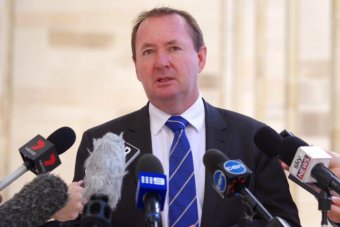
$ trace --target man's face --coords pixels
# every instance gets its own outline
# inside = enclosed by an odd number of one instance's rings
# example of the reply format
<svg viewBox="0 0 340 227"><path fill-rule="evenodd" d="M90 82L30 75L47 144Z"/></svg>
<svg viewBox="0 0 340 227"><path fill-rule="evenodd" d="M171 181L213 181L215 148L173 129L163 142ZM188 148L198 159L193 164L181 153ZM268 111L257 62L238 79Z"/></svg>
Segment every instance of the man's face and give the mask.
<svg viewBox="0 0 340 227"><path fill-rule="evenodd" d="M142 22L137 32L135 41L136 53L135 67L137 76L142 84L150 102L159 108L164 110L163 106L169 104L179 104L190 107L197 98L199 94L198 85L198 76L204 67L206 56L206 48L202 47L198 52L196 52L190 33L189 27L184 19L180 16L175 14L149 18Z"/></svg>

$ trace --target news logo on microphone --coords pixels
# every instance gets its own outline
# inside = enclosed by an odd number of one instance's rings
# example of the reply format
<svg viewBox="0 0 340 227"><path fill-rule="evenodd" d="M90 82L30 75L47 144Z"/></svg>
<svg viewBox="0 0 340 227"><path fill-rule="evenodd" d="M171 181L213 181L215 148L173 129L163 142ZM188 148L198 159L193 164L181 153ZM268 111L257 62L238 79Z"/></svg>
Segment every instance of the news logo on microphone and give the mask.
<svg viewBox="0 0 340 227"><path fill-rule="evenodd" d="M213 175L213 187L223 199L224 196L223 195L225 192L227 188L227 183L226 178L224 174L221 170L216 170Z"/></svg>
<svg viewBox="0 0 340 227"><path fill-rule="evenodd" d="M292 161L289 170L290 173L296 177L302 182L307 183L315 183L316 179L313 177L311 172L314 166L319 163L323 163L326 166L328 166L331 160L331 156L324 151L320 148L316 146L301 146L297 150L293 160Z"/></svg>
<svg viewBox="0 0 340 227"><path fill-rule="evenodd" d="M124 150L126 158L126 167L127 167L138 157L140 153L140 149L135 146L131 144L126 141L124 143Z"/></svg>
<svg viewBox="0 0 340 227"><path fill-rule="evenodd" d="M49 141L44 138L40 135L37 135L31 140L20 148L19 147L19 151L25 163L27 163L29 169L36 174L46 173L51 171L61 164L61 162L59 158L58 153L54 145Z"/></svg>
<svg viewBox="0 0 340 227"><path fill-rule="evenodd" d="M234 160L229 160L224 163L224 169L229 173L233 175L238 176L242 174L246 173L247 169L244 164L240 161Z"/></svg>
<svg viewBox="0 0 340 227"><path fill-rule="evenodd" d="M250 176L252 173L243 163L242 161L238 160L229 160L217 165L221 166L213 172L213 187L222 198L227 197L227 198L233 195L239 191L239 187L243 186L248 184Z"/></svg>
<svg viewBox="0 0 340 227"><path fill-rule="evenodd" d="M144 208L144 203L143 199L145 194L150 193L154 193L158 195L159 195L161 207L162 211L166 194L167 186L167 180L165 175L163 174L144 172L140 172L139 174L137 188L137 192L136 196L137 206L139 208Z"/></svg>

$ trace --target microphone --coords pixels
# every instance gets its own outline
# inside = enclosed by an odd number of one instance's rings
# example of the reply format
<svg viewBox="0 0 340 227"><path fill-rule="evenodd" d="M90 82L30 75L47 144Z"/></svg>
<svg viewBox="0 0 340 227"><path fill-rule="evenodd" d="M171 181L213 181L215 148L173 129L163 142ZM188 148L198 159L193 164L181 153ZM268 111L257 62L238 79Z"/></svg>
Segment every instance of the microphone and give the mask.
<svg viewBox="0 0 340 227"><path fill-rule="evenodd" d="M277 156L282 161L289 166L289 174L288 178L315 196L318 200L318 208L322 213L322 220L321 222L322 226L327 225L328 220L327 216L327 212L331 207L331 202L329 189L332 189L338 193L340 192L340 183L337 177L324 166L328 167L331 157L326 152L315 146L308 146L307 143L284 130L280 135L274 130L268 126L267 126L260 129L254 136L254 141L258 148L269 157Z"/></svg>
<svg viewBox="0 0 340 227"><path fill-rule="evenodd" d="M81 222L81 226L87 227L102 226L111 226L112 211L115 210L117 204L120 199L123 179L126 173L125 170L126 165L125 160L124 141L122 137L109 132L99 139L94 139L93 143L94 147L93 151L85 162L84 193L84 198L89 202L85 205Z"/></svg>
<svg viewBox="0 0 340 227"><path fill-rule="evenodd" d="M71 147L74 143L76 138L75 132L71 128L67 127L62 127L54 132L46 139L40 135L36 136L20 148L19 149L20 154L24 162L21 166L8 176L3 179L0 183L0 191L10 184L22 175L29 170L36 174L40 174L47 173L51 171L61 164L61 162L59 158L59 154L61 154Z"/></svg>
<svg viewBox="0 0 340 227"><path fill-rule="evenodd" d="M278 158L287 165L284 160L289 158L282 157L278 150L284 138L288 138L292 136L293 136L293 134L287 132L289 131L285 130L279 134L273 129L268 126L266 126L261 128L255 133L254 138L254 142L258 148L270 158L275 156ZM312 183L304 183L297 178L291 174L289 174L288 178L315 196L318 197L320 196L320 191L321 191L320 187L316 184ZM294 155L289 154L285 154L291 156L293 159ZM303 144L307 144L304 141Z"/></svg>
<svg viewBox="0 0 340 227"><path fill-rule="evenodd" d="M290 166L289 171L292 175L304 183L313 183L317 182L321 188L332 190L340 194L340 181L328 168L331 160L331 156L326 152L320 148L316 146L310 146L302 140L294 136L284 138L278 149L278 152L280 156L285 163Z"/></svg>
<svg viewBox="0 0 340 227"><path fill-rule="evenodd" d="M43 225L46 221L50 219L52 215L66 204L68 197L67 186L61 178L50 174L41 174L36 177L31 182L27 184L9 200L0 206L0 226L38 226Z"/></svg>
<svg viewBox="0 0 340 227"><path fill-rule="evenodd" d="M203 159L203 163L209 172L213 173L213 187L222 198L228 198L235 195L235 193L240 193L241 189L247 186L249 182L250 177L253 172L245 166L242 161L238 160L230 160L225 154L220 151L216 149L209 149L204 155Z"/></svg>
<svg viewBox="0 0 340 227"><path fill-rule="evenodd" d="M260 128L255 134L253 139L256 146L264 153L269 157L280 156L278 152L278 148L283 140L284 137L289 137L289 135L285 134L286 135L282 136L279 134L272 128L268 126L263 126L265 127Z"/></svg>
<svg viewBox="0 0 340 227"><path fill-rule="evenodd" d="M136 174L138 183L137 187L136 198L137 207L145 210L145 219L147 226L157 227L162 225L161 222L161 216L160 211L163 211L166 194L167 186L167 180L164 174L163 168L161 163L158 158L151 154L144 154L138 161L136 165Z"/></svg>
<svg viewBox="0 0 340 227"><path fill-rule="evenodd" d="M278 156L279 159L289 166L290 178L308 191L317 196L319 190L314 186L331 189L340 194L340 181L332 172L327 169L332 157L320 148L315 146L310 146L304 141L297 137L290 134L283 138L273 129L268 126L265 126L257 131L254 137L254 141L258 148L269 157ZM317 183L317 185L308 183ZM297 180L301 182L301 185Z"/></svg>
<svg viewBox="0 0 340 227"><path fill-rule="evenodd" d="M228 198L236 195L240 195L245 204L251 211L252 215L245 215L246 219L252 218L255 213L261 217L266 223L266 226L289 226L287 222L282 219L278 217L273 218L273 217L257 199L250 191L247 187L249 183L250 177L252 173L244 163L240 160L230 160L225 154L220 151L216 149L210 149L205 152L203 159L204 166L213 174L213 184L212 186L222 198Z"/></svg>

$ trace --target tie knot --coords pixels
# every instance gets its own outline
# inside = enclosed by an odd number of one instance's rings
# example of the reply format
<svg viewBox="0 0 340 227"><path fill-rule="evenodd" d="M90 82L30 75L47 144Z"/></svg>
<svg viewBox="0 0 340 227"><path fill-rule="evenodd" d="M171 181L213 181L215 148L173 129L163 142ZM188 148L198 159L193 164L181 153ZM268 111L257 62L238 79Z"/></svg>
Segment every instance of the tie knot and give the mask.
<svg viewBox="0 0 340 227"><path fill-rule="evenodd" d="M173 116L169 118L165 124L174 132L184 129L188 125L188 121L183 118L184 117L178 116Z"/></svg>

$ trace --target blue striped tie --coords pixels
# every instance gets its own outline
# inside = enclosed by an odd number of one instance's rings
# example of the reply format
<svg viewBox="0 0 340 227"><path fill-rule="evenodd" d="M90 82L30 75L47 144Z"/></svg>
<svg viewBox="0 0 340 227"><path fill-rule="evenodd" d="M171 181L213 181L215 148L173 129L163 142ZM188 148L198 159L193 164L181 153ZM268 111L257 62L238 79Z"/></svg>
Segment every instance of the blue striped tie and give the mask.
<svg viewBox="0 0 340 227"><path fill-rule="evenodd" d="M190 145L185 133L185 127L189 124L186 120L180 116L173 116L165 123L174 133L174 139L172 143L170 152L169 175L169 227L187 227L193 225L197 227L199 226L198 219L198 213L195 180L193 161Z"/></svg>

